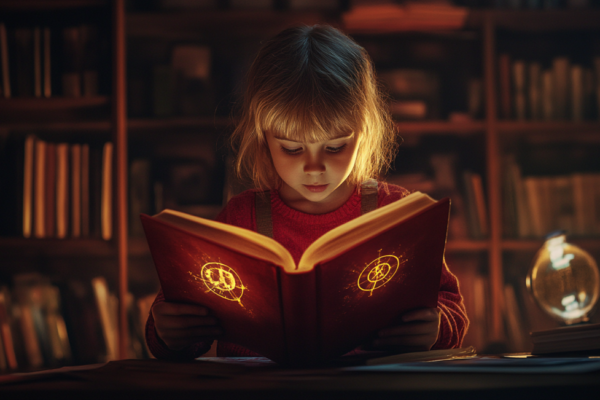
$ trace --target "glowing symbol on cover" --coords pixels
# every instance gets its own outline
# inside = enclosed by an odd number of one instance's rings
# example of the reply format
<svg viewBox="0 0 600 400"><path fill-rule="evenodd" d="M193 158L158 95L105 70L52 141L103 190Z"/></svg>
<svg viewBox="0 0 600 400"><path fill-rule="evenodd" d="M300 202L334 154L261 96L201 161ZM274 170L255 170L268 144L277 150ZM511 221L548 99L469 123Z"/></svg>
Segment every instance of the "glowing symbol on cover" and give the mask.
<svg viewBox="0 0 600 400"><path fill-rule="evenodd" d="M196 279L202 280L207 288L218 296L230 301L237 301L241 304L241 298L245 289L239 276L232 268L224 264L216 262L209 262L202 267L201 272L201 277L197 277L190 273Z"/></svg>
<svg viewBox="0 0 600 400"><path fill-rule="evenodd" d="M386 256L381 256L369 263L363 270L359 276L358 281L358 288L364 291L369 291L371 296L373 291L383 286L390 281L397 271L400 264L398 258L393 255L384 255Z"/></svg>

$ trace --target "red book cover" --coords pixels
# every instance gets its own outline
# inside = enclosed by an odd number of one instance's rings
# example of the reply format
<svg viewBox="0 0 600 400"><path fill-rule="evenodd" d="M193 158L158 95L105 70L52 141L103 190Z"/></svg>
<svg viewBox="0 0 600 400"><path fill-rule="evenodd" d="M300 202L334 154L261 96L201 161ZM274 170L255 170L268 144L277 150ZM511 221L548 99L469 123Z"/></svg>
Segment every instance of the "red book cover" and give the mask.
<svg viewBox="0 0 600 400"><path fill-rule="evenodd" d="M338 357L364 343L379 330L391 324L407 310L424 307L436 307L447 233L450 199L436 200L417 192L401 200L366 214L330 231L308 247L297 266L285 248L272 239L251 231L169 210L152 217L142 214L142 223L164 294L167 301L202 304L212 310L226 332L222 340L238 344L283 364L302 365L315 364Z"/></svg>

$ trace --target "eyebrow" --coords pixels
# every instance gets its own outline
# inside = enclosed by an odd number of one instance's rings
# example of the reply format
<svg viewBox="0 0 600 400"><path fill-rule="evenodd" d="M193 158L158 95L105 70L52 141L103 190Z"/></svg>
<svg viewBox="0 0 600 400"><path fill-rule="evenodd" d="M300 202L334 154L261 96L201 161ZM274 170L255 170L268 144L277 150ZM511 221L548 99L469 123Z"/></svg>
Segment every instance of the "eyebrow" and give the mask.
<svg viewBox="0 0 600 400"><path fill-rule="evenodd" d="M355 134L353 133L349 135L343 134L333 137L327 140L333 140L349 138L353 136ZM293 140L280 136L275 135L273 136L275 139L288 141L298 143L303 143L298 141Z"/></svg>

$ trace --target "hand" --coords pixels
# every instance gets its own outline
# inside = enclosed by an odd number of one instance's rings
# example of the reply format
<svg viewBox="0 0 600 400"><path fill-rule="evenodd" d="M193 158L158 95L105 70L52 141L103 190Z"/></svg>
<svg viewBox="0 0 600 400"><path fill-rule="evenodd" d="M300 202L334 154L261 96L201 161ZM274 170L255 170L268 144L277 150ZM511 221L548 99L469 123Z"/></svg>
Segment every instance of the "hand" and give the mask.
<svg viewBox="0 0 600 400"><path fill-rule="evenodd" d="M162 302L154 305L151 310L155 323L155 328L158 335L170 350L178 351L183 349L192 344L202 341L213 341L215 337L222 334L222 329L214 317L209 315L209 311L206 307L182 303Z"/></svg>
<svg viewBox="0 0 600 400"><path fill-rule="evenodd" d="M440 322L440 311L436 308L424 308L410 311L402 315L400 319L402 322L398 325L383 329L379 331L377 336L373 341L370 347L375 350L381 350L397 352L425 351L430 350L437 340Z"/></svg>

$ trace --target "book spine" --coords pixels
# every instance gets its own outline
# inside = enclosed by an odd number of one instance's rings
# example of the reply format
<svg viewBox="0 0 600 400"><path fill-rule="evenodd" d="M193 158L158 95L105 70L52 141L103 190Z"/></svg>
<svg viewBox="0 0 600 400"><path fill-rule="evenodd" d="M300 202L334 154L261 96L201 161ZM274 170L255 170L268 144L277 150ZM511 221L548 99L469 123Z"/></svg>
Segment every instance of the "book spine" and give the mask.
<svg viewBox="0 0 600 400"><path fill-rule="evenodd" d="M500 101L500 115L502 119L510 119L512 106L511 101L511 65L510 56L507 54L501 54L499 57L499 79Z"/></svg>
<svg viewBox="0 0 600 400"><path fill-rule="evenodd" d="M51 33L50 28L44 28L43 33L43 92L43 96L47 98L51 97L52 93L51 74Z"/></svg>
<svg viewBox="0 0 600 400"><path fill-rule="evenodd" d="M45 218L44 214L45 208L45 202L46 160L45 162L46 154L46 142L41 140L36 141L35 155L34 190L34 236L37 238L45 238Z"/></svg>
<svg viewBox="0 0 600 400"><path fill-rule="evenodd" d="M71 173L71 236L77 238L81 236L81 144L74 144L70 146L72 164Z"/></svg>
<svg viewBox="0 0 600 400"><path fill-rule="evenodd" d="M2 94L4 98L11 98L11 90L9 68L9 60L8 43L6 27L4 23L0 23L0 57L1 61L2 83Z"/></svg>
<svg viewBox="0 0 600 400"><path fill-rule="evenodd" d="M280 271L280 284L283 319L286 342L286 359L290 365L302 365L319 359L320 350L318 305L317 296L317 277L315 269L306 273L298 274L287 274Z"/></svg>
<svg viewBox="0 0 600 400"><path fill-rule="evenodd" d="M33 200L33 184L34 162L34 154L36 138L31 135L26 138L24 154L24 159L23 196L23 211L22 230L24 238L29 238L32 234Z"/></svg>
<svg viewBox="0 0 600 400"><path fill-rule="evenodd" d="M112 173L113 151L113 145L111 142L107 142L104 146L103 152L102 173L101 213L101 231L102 239L109 240L112 238L112 232L113 228L112 223Z"/></svg>

